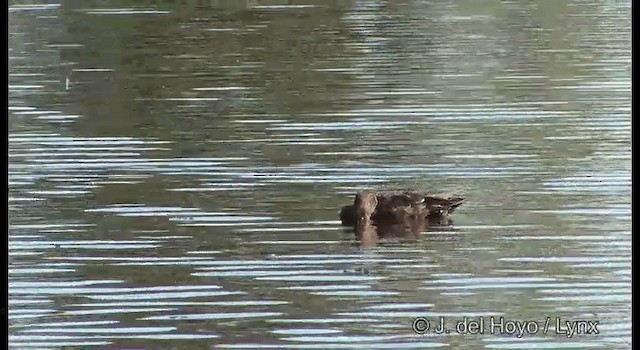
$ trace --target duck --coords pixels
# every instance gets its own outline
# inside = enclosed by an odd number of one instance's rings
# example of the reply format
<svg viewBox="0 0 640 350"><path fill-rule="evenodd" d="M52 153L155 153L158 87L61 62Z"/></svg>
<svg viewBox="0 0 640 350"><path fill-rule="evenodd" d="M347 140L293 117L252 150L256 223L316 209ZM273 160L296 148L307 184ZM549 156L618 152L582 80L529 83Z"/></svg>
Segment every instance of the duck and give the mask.
<svg viewBox="0 0 640 350"><path fill-rule="evenodd" d="M360 224L400 224L426 220L430 225L449 225L452 221L447 217L465 201L463 197L448 195L427 195L413 191L363 191L355 195L354 204L343 206L339 214L342 226L356 227Z"/></svg>

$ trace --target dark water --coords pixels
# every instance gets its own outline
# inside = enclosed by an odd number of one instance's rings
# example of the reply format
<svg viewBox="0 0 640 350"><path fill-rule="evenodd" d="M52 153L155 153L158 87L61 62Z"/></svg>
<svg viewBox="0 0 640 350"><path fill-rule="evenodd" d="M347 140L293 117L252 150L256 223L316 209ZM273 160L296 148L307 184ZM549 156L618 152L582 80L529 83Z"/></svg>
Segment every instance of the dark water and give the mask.
<svg viewBox="0 0 640 350"><path fill-rule="evenodd" d="M561 1L441 2L411 1L220 1L13 2L9 8L9 347L14 348L411 348L631 348L631 103L630 1ZM380 240L375 247L359 248L353 234L339 225L337 214L358 189L369 188L409 188L462 195L468 199L454 214L454 226L424 231L417 241ZM489 334L490 317L529 324L529 334ZM455 327L464 317L485 322L485 334L458 334ZM411 327L418 316L435 323L425 335L417 335ZM582 321L582 334L566 335L566 321ZM434 334L438 317L444 317L450 334Z"/></svg>

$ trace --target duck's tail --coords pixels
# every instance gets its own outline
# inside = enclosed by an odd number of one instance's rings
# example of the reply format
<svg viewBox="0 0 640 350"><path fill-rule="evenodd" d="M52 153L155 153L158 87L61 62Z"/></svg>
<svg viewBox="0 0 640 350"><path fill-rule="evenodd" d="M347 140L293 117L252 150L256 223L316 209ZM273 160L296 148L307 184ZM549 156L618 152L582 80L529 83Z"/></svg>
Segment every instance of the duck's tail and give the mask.
<svg viewBox="0 0 640 350"><path fill-rule="evenodd" d="M425 196L425 203L430 212L439 215L445 216L450 214L459 206L464 202L464 198L460 197L445 196L437 195L430 196Z"/></svg>
<svg viewBox="0 0 640 350"><path fill-rule="evenodd" d="M464 202L464 198L460 197L454 197L450 198L451 201L449 205L449 213L451 213L459 206Z"/></svg>

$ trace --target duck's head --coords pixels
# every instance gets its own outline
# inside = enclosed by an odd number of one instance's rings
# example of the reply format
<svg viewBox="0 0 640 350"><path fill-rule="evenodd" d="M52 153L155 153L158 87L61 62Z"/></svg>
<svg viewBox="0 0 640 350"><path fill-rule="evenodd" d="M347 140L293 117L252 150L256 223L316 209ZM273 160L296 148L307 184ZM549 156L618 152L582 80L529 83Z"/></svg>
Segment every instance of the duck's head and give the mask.
<svg viewBox="0 0 640 350"><path fill-rule="evenodd" d="M373 192L363 192L358 194L357 194L355 199L354 204L358 218L358 220L363 220L368 221L373 213L374 213L378 203L377 195Z"/></svg>

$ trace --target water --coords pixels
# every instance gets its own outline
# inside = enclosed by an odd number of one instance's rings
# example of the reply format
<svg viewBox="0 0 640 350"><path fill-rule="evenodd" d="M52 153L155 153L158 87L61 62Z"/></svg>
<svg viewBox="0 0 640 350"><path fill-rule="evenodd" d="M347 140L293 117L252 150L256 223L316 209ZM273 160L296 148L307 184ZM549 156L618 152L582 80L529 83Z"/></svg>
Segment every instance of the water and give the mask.
<svg viewBox="0 0 640 350"><path fill-rule="evenodd" d="M568 0L548 2L297 1L210 1L181 4L121 1L107 6L101 2L11 2L9 9L9 347L14 348L389 348L631 348L631 108L630 1L585 2ZM410 188L461 195L468 199L453 215L454 226L425 230L417 240L385 239L361 248L352 233L339 225L338 212L362 188ZM455 326L484 321L486 334L458 334ZM415 333L411 324L421 316L433 325L423 336ZM495 324L502 317L507 334L489 334L491 316ZM567 336L566 321L582 321L582 333ZM509 320L530 326L519 338ZM444 317L449 334L434 333L440 317Z"/></svg>

